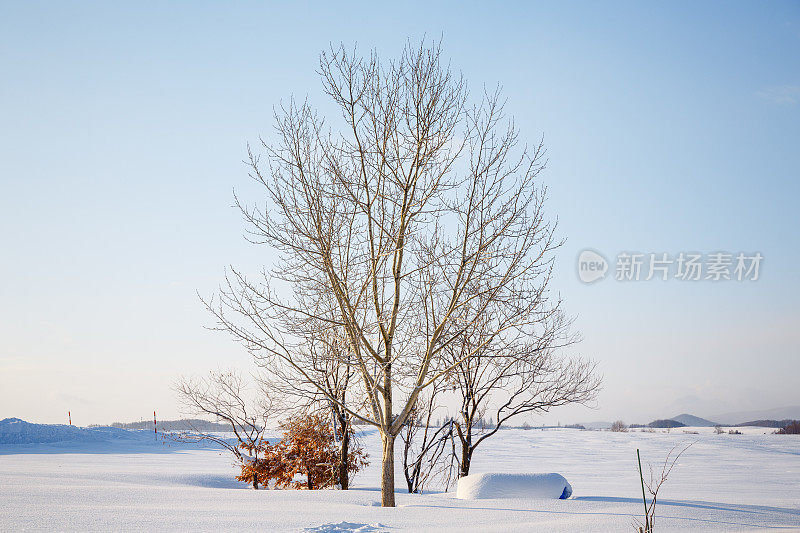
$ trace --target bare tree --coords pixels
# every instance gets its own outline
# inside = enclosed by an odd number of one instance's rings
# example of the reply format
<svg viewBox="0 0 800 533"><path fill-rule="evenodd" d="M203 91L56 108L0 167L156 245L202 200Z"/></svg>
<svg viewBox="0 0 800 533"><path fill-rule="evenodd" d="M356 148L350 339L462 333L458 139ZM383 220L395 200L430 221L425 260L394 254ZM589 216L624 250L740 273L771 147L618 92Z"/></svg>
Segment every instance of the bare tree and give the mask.
<svg viewBox="0 0 800 533"><path fill-rule="evenodd" d="M262 391L257 395L257 399L252 401L247 398L246 384L241 375L233 371L213 371L203 378L181 378L176 384L174 388L183 404L193 415L211 415L228 423L236 439L233 443L224 437L194 429L190 432L185 432L177 438L184 440L206 440L214 442L231 452L240 465L258 459L259 445L262 441L267 423L275 413L275 407L269 395ZM254 489L259 489L259 479L255 477L252 485ZM244 453L245 448L255 455Z"/></svg>
<svg viewBox="0 0 800 533"><path fill-rule="evenodd" d="M578 342L577 336L569 333L569 321L565 320L560 310L560 301L548 305L546 290L549 275L543 275L535 297L538 302L536 309L528 318L530 322L523 335L493 335L500 326L490 314L472 323L472 327L447 349L446 364L452 362L453 368L450 375L460 408L454 423L460 446L459 461L459 478L468 475L475 450L513 418L532 413L544 413L555 407L576 403L584 404L593 400L600 386L600 379L594 375L595 365L589 361L561 358L557 351ZM487 429L481 420L488 411L493 411L496 423Z"/></svg>
<svg viewBox="0 0 800 533"><path fill-rule="evenodd" d="M649 466L649 481L645 481L643 475L639 451L637 448L637 459L641 482L644 507L644 524L637 521L636 529L640 533L651 533L654 531L655 517L655 513L659 490L667 480L678 460L694 443L690 443L678 451L678 445L674 446L668 453L661 468L660 474L656 475L652 465ZM651 497L651 501L649 505L645 494L645 486Z"/></svg>
<svg viewBox="0 0 800 533"><path fill-rule="evenodd" d="M262 382L264 388L282 396L282 405L286 405L288 410L306 413L316 413L331 416L335 439L339 443L338 486L343 490L348 490L350 483L349 451L354 435L351 418L344 406L349 404L348 393L354 394L358 384L348 340L341 328L334 327L328 322L305 318L301 331L303 342L296 347L295 362L306 370L302 376L289 367L267 364L262 360L257 360L263 369Z"/></svg>
<svg viewBox="0 0 800 533"><path fill-rule="evenodd" d="M401 431L400 436L403 443L403 470L409 493L419 493L424 490L428 482L440 476L444 478L445 485L449 485L451 468L455 455L448 452L453 438L453 425L452 420L446 420L444 425L432 426L431 419L436 406L435 401L439 386L430 387L430 392L427 398L419 397L406 422L405 428Z"/></svg>
<svg viewBox="0 0 800 533"><path fill-rule="evenodd" d="M323 122L308 103L289 103L276 112L276 142L262 142L267 161L250 151L251 175L263 188L267 201L250 205L236 199L248 224L250 240L278 251L278 262L255 280L232 268L217 300L206 301L221 329L229 332L267 366L278 366L296 373L351 416L378 428L383 442L381 505L394 506L394 443L422 392L447 374L455 364L443 364L445 350L484 315L494 317L485 343L501 337L523 337L540 318L540 279L553 267L549 254L558 244L543 209L545 190L538 178L544 165L542 142L529 148L521 144L512 120L506 119L499 91L484 93L478 104L468 106L466 84L442 62L440 45L407 46L397 61L382 63L375 53L363 58L340 48L321 54L319 70L325 92L341 112L339 124ZM344 330L349 345L348 358L358 377L358 392L344 401L330 393L305 366L306 358L298 357L306 320L325 322ZM333 304L326 308L328 293Z"/></svg>
<svg viewBox="0 0 800 533"><path fill-rule="evenodd" d="M628 427L625 423L625 422L621 420L616 420L618 421L613 422L610 428L611 432L626 432L628 431Z"/></svg>

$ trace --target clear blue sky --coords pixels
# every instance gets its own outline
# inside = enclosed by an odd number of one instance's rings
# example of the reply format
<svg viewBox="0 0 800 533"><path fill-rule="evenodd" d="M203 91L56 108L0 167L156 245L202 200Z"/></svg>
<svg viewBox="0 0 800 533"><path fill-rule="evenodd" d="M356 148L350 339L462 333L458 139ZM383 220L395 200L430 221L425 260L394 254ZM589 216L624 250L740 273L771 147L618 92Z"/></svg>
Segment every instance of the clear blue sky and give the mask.
<svg viewBox="0 0 800 533"><path fill-rule="evenodd" d="M705 416L724 411L798 404L800 346L798 204L800 159L800 2L563 3L506 5L421 2L379 8L375 3L274 5L240 2L76 3L4 2L0 6L0 408L0 415L60 423L70 409L77 424L138 419L158 408L165 418L179 415L170 385L177 376L220 366L248 367L249 357L223 335L202 329L211 322L194 293L212 294L228 263L252 270L271 259L269 252L244 243L240 216L232 207L232 189L251 194L243 162L246 142L272 134L271 107L289 96L306 97L328 112L315 72L318 53L332 42L376 49L386 57L396 54L407 38L442 37L446 53L474 88L501 83L522 134L533 141L543 134L549 150L549 211L560 218L560 234L569 240L559 254L556 284L585 339L579 352L599 360L606 384L596 411L565 409L546 418L550 421L613 419L644 421L688 410ZM764 256L760 281L752 283L602 282L587 287L575 278L575 257L587 246L613 257L619 252L760 251Z"/></svg>

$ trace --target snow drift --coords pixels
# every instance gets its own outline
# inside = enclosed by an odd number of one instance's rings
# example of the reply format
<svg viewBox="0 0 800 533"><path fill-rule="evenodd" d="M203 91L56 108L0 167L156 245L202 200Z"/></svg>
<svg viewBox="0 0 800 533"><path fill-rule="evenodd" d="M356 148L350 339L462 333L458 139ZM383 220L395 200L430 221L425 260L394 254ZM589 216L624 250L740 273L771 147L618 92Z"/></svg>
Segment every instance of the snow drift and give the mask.
<svg viewBox="0 0 800 533"><path fill-rule="evenodd" d="M122 440L142 440L144 436L139 433L111 427L85 428L69 425L33 424L17 418L7 418L0 421L0 444L37 444L67 442L89 443Z"/></svg>
<svg viewBox="0 0 800 533"><path fill-rule="evenodd" d="M458 480L456 498L463 499L529 498L566 499L572 495L572 487L562 475L556 473L518 474L481 473L466 476Z"/></svg>

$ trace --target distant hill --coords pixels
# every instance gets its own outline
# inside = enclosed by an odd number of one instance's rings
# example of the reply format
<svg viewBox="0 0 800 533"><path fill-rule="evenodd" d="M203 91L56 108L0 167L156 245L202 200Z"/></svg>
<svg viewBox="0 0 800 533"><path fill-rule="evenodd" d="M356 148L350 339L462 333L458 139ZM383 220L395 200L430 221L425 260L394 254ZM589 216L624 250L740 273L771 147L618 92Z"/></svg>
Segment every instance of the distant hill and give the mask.
<svg viewBox="0 0 800 533"><path fill-rule="evenodd" d="M784 428L793 421L790 419L786 419L782 420L758 420L741 423L736 425L736 427L743 427L750 426L755 427L778 428Z"/></svg>
<svg viewBox="0 0 800 533"><path fill-rule="evenodd" d="M678 421L670 419L661 419L650 422L647 427L654 428L673 428L684 427L687 425Z"/></svg>
<svg viewBox="0 0 800 533"><path fill-rule="evenodd" d="M724 413L710 417L710 419L718 421L723 425L733 425L742 424L749 421L768 420L773 420L800 419L800 406L796 405L764 410L744 411Z"/></svg>
<svg viewBox="0 0 800 533"><path fill-rule="evenodd" d="M685 426L698 427L712 427L720 425L712 421L689 414L681 414L670 419L681 423Z"/></svg>
<svg viewBox="0 0 800 533"><path fill-rule="evenodd" d="M668 419L659 419L647 424L629 424L629 428L646 428L705 427L724 426L731 427L738 426L742 427L746 426L776 428L782 428L794 420L800 420L800 406L789 406L787 407L758 411L746 411L719 415L707 418L703 418L689 413L683 413ZM580 425L592 430L607 429L611 428L611 422L595 421L597 422L579 422Z"/></svg>

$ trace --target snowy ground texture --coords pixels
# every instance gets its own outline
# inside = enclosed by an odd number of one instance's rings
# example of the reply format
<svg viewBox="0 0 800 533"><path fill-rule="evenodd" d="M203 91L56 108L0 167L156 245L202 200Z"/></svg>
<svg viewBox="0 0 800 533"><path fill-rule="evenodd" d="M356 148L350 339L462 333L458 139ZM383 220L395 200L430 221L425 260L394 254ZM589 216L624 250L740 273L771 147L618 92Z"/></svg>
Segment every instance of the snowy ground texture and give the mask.
<svg viewBox="0 0 800 533"><path fill-rule="evenodd" d="M229 457L219 450L156 443L150 433L108 431L103 440L84 433L72 433L67 441L59 440L57 429L43 430L49 442L23 443L38 439L16 435L0 422L0 531L38 530L236 530L341 532L414 531L633 531L634 518L639 516L643 507L634 450L640 447L644 464L660 462L674 445L696 441L681 459L659 497L657 531L729 531L775 529L800 531L800 437L764 434L772 430L747 428L742 435L716 435L708 428L694 428L699 434L687 434L685 428L667 433L616 433L563 429L541 430L503 430L477 451L472 472L524 473L557 472L566 477L574 492L567 500L527 498L458 500L453 493L404 494L402 472L397 468L398 508L380 509L378 492L380 441L374 430L360 436L373 463L356 478L354 491L254 491L232 480L236 471Z"/></svg>

